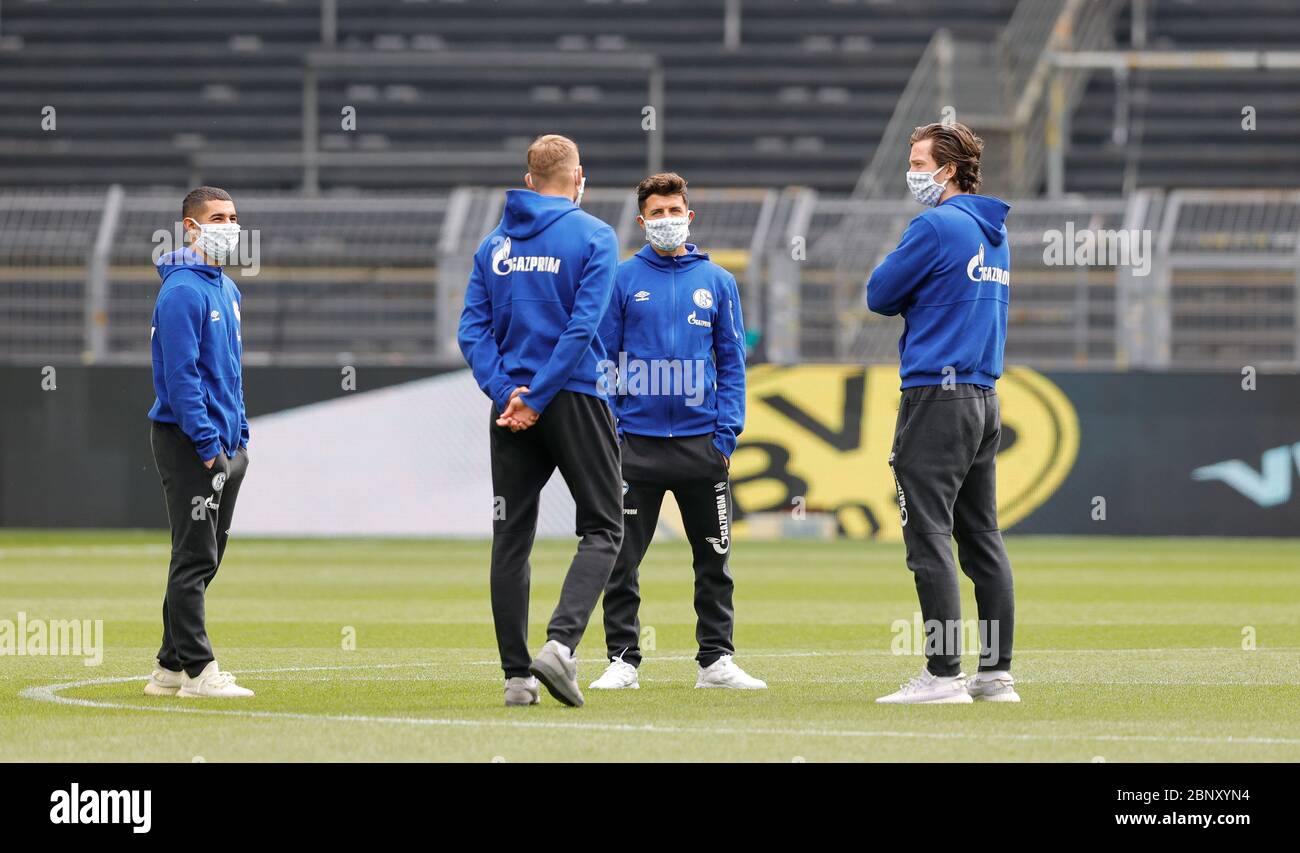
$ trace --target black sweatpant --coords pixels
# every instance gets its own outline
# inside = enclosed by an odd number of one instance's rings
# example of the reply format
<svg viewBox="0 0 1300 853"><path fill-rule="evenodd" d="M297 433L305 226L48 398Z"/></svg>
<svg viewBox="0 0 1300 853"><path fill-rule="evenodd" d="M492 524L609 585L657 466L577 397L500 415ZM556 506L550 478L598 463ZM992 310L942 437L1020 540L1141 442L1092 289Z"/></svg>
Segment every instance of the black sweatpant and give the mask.
<svg viewBox="0 0 1300 853"><path fill-rule="evenodd" d="M490 423L491 468L495 496L490 583L493 617L505 677L527 677L532 659L528 646L528 620L530 577L529 557L536 533L540 492L558 467L576 503L576 535L581 537L546 633L547 637L576 650L598 598L609 577L623 534L619 495L619 452L612 413L603 398L560 390L532 427L518 432L494 424L500 413L493 405Z"/></svg>
<svg viewBox="0 0 1300 853"><path fill-rule="evenodd" d="M699 650L696 659L705 668L724 655L734 654L733 579L729 569L731 510L728 469L721 452L712 444L712 434L678 438L662 438L625 434L622 446L624 541L604 595L604 619L608 655L638 667L641 662L638 569L654 535L665 491L672 491L680 509L684 528L692 549L695 578L694 604L697 617L696 633Z"/></svg>
<svg viewBox="0 0 1300 853"><path fill-rule="evenodd" d="M913 572L925 628L927 665L933 675L947 677L960 673L961 620L959 590L950 540L956 539L961 570L974 582L981 642L980 671L1010 669L1014 626L1014 596L1011 568L997 523L995 461L1001 432L999 400L994 389L959 383L950 388L928 386L903 389L890 463L896 479L908 568Z"/></svg>
<svg viewBox="0 0 1300 853"><path fill-rule="evenodd" d="M172 551L163 606L163 638L157 657L163 667L197 676L214 657L205 626L205 591L215 576L225 552L236 500L248 465L247 450L241 449L232 457L219 453L211 469L205 467L189 437L175 424L152 422L151 443L155 463L160 476L171 528Z"/></svg>

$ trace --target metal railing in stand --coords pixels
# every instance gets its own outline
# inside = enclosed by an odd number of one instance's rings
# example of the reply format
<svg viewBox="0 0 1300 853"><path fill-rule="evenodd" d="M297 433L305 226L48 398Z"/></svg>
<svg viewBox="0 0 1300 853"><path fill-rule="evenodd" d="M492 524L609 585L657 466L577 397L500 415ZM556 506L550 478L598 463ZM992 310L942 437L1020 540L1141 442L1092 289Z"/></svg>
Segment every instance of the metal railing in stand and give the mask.
<svg viewBox="0 0 1300 853"><path fill-rule="evenodd" d="M985 160L986 183L1009 197L1036 193L1048 158L1043 150L1057 139L1045 136L1049 110L1067 116L1077 103L1087 79L1086 74L1057 75L1053 88L1051 55L1066 46L1092 50L1113 43L1112 29L1123 0L1020 0L1006 27L991 44L953 38L947 30L936 31L919 59L872 156L863 171L852 194L856 198L904 197L901 180L908 138L915 127L935 121L961 121L981 133L989 143Z"/></svg>
<svg viewBox="0 0 1300 853"><path fill-rule="evenodd" d="M1048 53L1046 74L1051 75L1049 109L1042 111L1043 119L1030 122L1029 127L1042 127L1046 143L1028 146L1047 157L1048 195L1059 196L1064 192L1065 155L1069 136L1068 119L1089 72L1106 69L1116 76L1116 127L1127 127L1128 77L1134 71L1159 72L1201 70L1212 70L1218 73L1300 69L1300 51L1248 50L1226 51L1192 50L1169 51L1100 49L1097 30L1110 28L1098 13L1101 8L1118 5L1119 0L1099 0L1099 7L1089 7L1093 13L1088 26L1073 39L1064 38ZM1136 152L1139 147L1124 135L1129 151ZM1130 175L1125 184L1135 183L1135 176Z"/></svg>
<svg viewBox="0 0 1300 853"><path fill-rule="evenodd" d="M113 184L106 192L99 225L88 263L85 308L85 342L82 361L89 364L105 361L109 351L108 319L109 297L109 268L114 237L119 220L125 194L121 185Z"/></svg>
<svg viewBox="0 0 1300 853"><path fill-rule="evenodd" d="M890 187L902 187L897 180L901 163L905 162L904 150L908 138L915 127L938 118L943 105L948 102L952 88L953 41L948 29L940 29L932 36L905 87L870 160L862 173L852 194L853 198L871 198L890 195Z"/></svg>

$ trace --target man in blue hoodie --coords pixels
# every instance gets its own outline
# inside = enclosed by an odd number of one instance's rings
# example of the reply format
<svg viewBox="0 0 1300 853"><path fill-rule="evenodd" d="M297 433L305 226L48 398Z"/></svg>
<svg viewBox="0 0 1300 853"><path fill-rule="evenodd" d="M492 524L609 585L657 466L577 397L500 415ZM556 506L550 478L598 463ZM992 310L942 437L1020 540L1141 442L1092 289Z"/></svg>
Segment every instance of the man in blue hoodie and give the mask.
<svg viewBox="0 0 1300 853"><path fill-rule="evenodd" d="M1005 221L1009 206L999 199L978 195L982 141L966 126L958 123L920 126L912 135L907 181L915 199L930 208L910 222L898 247L872 272L866 291L871 311L905 318L900 348L902 394L890 462L894 472L908 567L913 573L925 626L927 667L899 690L876 701L884 703L1019 701L1010 672L1014 611L1012 572L997 522L995 460L1000 440L1000 409L994 383L1002 374L1009 299L1010 258ZM955 537L962 571L974 581L982 649L978 675L968 680L961 671L959 588L950 544Z"/></svg>
<svg viewBox="0 0 1300 853"><path fill-rule="evenodd" d="M646 231L647 245L619 266L614 295L600 331L608 358L603 385L614 399L622 454L624 541L603 598L609 665L592 689L637 689L640 660L638 568L654 534L666 490L674 493L693 554L698 651L697 688L765 689L766 683L749 675L733 662L733 580L729 567L732 516L728 470L745 415L745 335L736 278L686 241L695 214L688 206L686 181L673 172L648 176L638 185L639 223Z"/></svg>
<svg viewBox="0 0 1300 853"><path fill-rule="evenodd" d="M163 637L156 668L143 691L148 695L199 698L251 697L253 692L236 684L234 676L218 668L205 628L205 594L224 556L236 499L248 464L247 448L249 435L242 383L241 295L234 282L223 272L222 265L235 260L240 231L235 206L226 190L203 186L187 194L181 209L188 246L162 256L156 264L162 283L153 313L151 335L153 382L157 399L150 410L152 450L163 487L172 533L172 553L163 608Z"/></svg>
<svg viewBox="0 0 1300 853"><path fill-rule="evenodd" d="M584 703L577 681L575 651L612 569L623 534L619 494L619 453L612 414L597 384L597 366L605 357L597 331L610 299L619 253L613 228L578 208L585 181L576 145L564 136L546 135L535 140L528 150L527 190L508 190L501 223L483 240L475 254L458 335L460 347L480 387L491 398L490 445L495 501L490 583L495 629L504 673L506 706L529 705L539 702L538 679L557 700L575 707ZM558 467L576 503L576 533L581 538L547 631L548 640L535 659L528 651L529 557L536 530L540 492Z"/></svg>

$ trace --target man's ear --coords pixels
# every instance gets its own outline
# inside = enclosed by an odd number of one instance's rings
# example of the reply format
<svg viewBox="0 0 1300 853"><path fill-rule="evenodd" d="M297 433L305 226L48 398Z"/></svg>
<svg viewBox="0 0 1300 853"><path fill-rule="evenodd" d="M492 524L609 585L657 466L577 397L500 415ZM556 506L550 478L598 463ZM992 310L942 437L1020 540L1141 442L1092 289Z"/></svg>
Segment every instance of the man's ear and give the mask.
<svg viewBox="0 0 1300 853"><path fill-rule="evenodd" d="M692 209L688 209L687 215L688 223L693 221L695 217L695 211Z"/></svg>
<svg viewBox="0 0 1300 853"><path fill-rule="evenodd" d="M638 214L635 220L639 227L643 229L645 228L646 222L642 214Z"/></svg>
<svg viewBox="0 0 1300 853"><path fill-rule="evenodd" d="M531 173L526 173L524 177L524 183L527 188L531 190L535 190L533 183Z"/></svg>

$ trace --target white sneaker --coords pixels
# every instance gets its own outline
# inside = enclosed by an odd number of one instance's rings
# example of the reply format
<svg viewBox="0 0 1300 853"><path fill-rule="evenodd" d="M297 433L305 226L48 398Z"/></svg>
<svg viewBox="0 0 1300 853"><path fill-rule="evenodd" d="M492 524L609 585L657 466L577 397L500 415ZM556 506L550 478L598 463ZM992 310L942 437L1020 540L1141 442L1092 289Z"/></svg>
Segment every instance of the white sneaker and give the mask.
<svg viewBox="0 0 1300 853"><path fill-rule="evenodd" d="M876 699L876 703L896 704L931 703L969 703L973 701L966 689L966 679L963 673L953 677L935 677L926 667L920 676L911 679L896 692Z"/></svg>
<svg viewBox="0 0 1300 853"><path fill-rule="evenodd" d="M975 701L1006 702L1021 702L1020 698L1014 687L1014 680L1008 671L988 671L979 673L967 681L967 692Z"/></svg>
<svg viewBox="0 0 1300 853"><path fill-rule="evenodd" d="M215 660L207 665L198 677L192 678L185 674L177 695L186 698L234 698L255 696L252 690L235 685L235 675L220 670Z"/></svg>
<svg viewBox="0 0 1300 853"><path fill-rule="evenodd" d="M604 673L589 685L590 689L608 690L621 689L639 689L638 672L636 667L631 664L625 662L619 657L611 660Z"/></svg>
<svg viewBox="0 0 1300 853"><path fill-rule="evenodd" d="M536 677L528 677L510 677L505 680L505 703L506 707L519 706L528 706L540 703L540 685Z"/></svg>
<svg viewBox="0 0 1300 853"><path fill-rule="evenodd" d="M165 668L158 662L157 667L153 671L144 688L144 694L151 696L175 696L180 688L185 676L184 671L173 671Z"/></svg>
<svg viewBox="0 0 1300 853"><path fill-rule="evenodd" d="M584 703L577 679L577 660L570 648L555 640L548 640L529 666L530 673L535 676L554 698L567 705L580 708Z"/></svg>
<svg viewBox="0 0 1300 853"><path fill-rule="evenodd" d="M699 667L696 688L723 688L747 690L758 690L767 689L767 683L749 675L733 662L732 655L723 655L707 668Z"/></svg>

